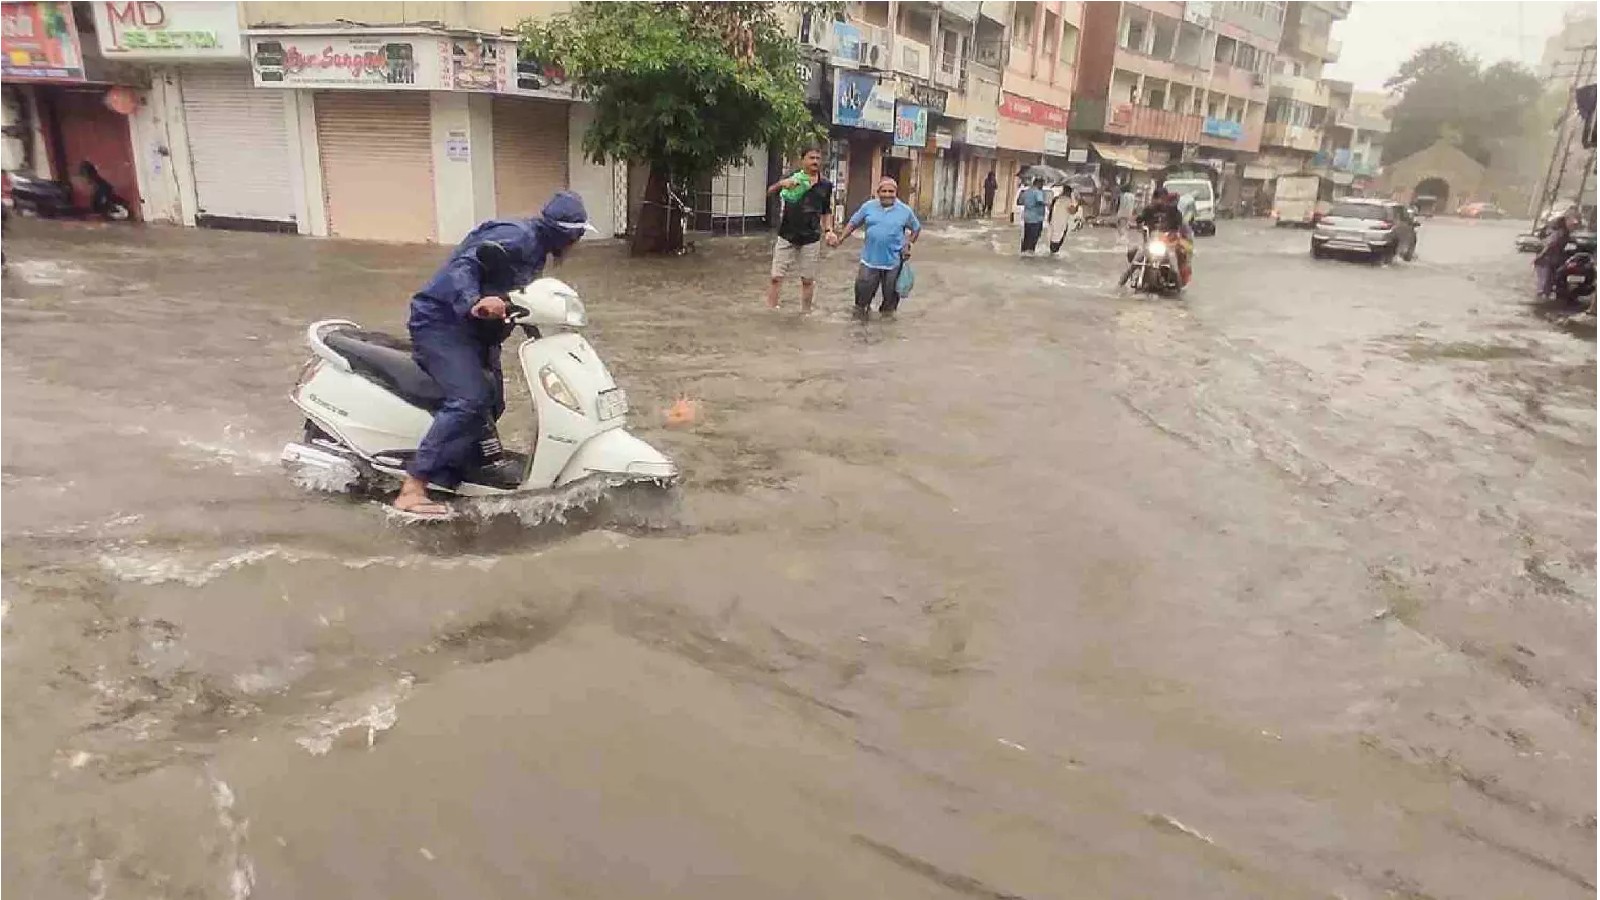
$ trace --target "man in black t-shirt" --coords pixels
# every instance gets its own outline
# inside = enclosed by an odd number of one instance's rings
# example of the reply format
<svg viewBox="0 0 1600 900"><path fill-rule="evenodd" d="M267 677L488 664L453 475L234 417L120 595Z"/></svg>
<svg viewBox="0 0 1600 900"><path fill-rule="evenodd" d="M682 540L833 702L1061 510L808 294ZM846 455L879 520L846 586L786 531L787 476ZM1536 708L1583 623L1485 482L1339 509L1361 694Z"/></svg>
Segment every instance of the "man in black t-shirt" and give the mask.
<svg viewBox="0 0 1600 900"><path fill-rule="evenodd" d="M833 184L821 178L821 150L809 147L802 156L801 171L768 187L768 194L782 191L790 197L797 188L805 192L792 201L785 199L779 223L772 259L770 282L766 298L767 306L773 310L779 307L779 294L783 280L792 271L797 271L801 281L802 312L809 312L813 306L815 278L823 235L833 231L832 200Z"/></svg>

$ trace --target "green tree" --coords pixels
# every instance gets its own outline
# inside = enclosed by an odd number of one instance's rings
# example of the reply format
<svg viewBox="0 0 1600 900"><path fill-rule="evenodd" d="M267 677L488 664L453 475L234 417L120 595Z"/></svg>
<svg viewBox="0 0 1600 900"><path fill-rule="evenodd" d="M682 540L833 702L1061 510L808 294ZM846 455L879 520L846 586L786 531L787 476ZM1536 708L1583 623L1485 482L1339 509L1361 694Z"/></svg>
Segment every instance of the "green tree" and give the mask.
<svg viewBox="0 0 1600 900"><path fill-rule="evenodd" d="M787 150L821 133L806 105L797 69L798 46L782 24L780 4L757 2L581 2L567 15L521 23L522 56L560 65L595 109L595 120L583 138L585 151L595 162L620 161L649 165L644 207L634 231L634 253L672 252L683 248L681 214L670 208L668 185L680 194L700 180L744 159L752 144L770 144ZM788 7L818 7L822 4L782 4Z"/></svg>
<svg viewBox="0 0 1600 900"><path fill-rule="evenodd" d="M1397 100L1393 113L1393 128L1385 143L1385 159L1397 160L1421 150L1441 139L1447 139L1484 165L1490 164L1495 148L1510 137L1524 135L1534 124L1529 114L1543 93L1537 76L1518 64L1503 61L1485 69L1477 58L1453 42L1425 46L1414 53L1385 84Z"/></svg>

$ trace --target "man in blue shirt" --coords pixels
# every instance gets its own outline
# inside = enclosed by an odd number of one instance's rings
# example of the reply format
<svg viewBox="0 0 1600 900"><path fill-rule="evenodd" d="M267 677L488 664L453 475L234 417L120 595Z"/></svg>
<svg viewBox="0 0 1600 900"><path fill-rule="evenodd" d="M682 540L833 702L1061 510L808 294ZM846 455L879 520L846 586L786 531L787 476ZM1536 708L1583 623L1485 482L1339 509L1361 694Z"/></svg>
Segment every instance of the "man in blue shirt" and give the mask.
<svg viewBox="0 0 1600 900"><path fill-rule="evenodd" d="M1021 248L1022 254L1031 254L1035 251L1044 226L1049 200L1047 193L1043 190L1044 178L1036 177L1029 189L1024 192L1021 201L1024 225Z"/></svg>
<svg viewBox="0 0 1600 900"><path fill-rule="evenodd" d="M828 245L836 247L859 227L865 226L865 236L855 288L855 304L858 314L865 315L874 297L881 289L883 298L879 308L881 314L893 315L899 302L897 283L903 261L910 258L912 246L920 235L921 223L911 207L899 200L897 181L886 176L879 181L875 200L866 201L850 219L845 230L836 237L829 235Z"/></svg>

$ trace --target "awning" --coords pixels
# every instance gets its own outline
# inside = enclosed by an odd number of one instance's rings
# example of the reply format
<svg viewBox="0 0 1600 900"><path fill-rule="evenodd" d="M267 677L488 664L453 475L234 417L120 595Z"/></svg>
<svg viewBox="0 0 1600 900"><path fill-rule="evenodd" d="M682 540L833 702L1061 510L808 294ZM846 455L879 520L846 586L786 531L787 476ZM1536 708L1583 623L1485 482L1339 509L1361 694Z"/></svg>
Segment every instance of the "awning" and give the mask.
<svg viewBox="0 0 1600 900"><path fill-rule="evenodd" d="M1136 171L1147 171L1152 168L1149 164L1137 158L1130 153L1112 145L1108 145L1093 141L1092 147L1102 160L1118 167L1130 169Z"/></svg>

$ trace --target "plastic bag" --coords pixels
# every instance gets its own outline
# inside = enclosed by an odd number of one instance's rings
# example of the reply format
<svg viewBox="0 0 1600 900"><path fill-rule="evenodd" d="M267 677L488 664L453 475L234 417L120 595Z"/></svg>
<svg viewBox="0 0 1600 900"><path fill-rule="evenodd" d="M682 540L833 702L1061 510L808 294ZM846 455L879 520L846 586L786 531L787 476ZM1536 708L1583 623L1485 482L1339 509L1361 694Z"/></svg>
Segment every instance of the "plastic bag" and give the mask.
<svg viewBox="0 0 1600 900"><path fill-rule="evenodd" d="M905 298L912 292L915 282L914 271L909 261L903 261L899 270L896 283L896 292L899 297Z"/></svg>

